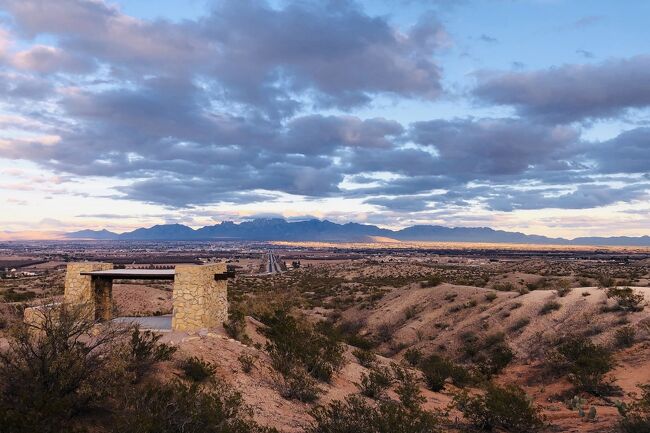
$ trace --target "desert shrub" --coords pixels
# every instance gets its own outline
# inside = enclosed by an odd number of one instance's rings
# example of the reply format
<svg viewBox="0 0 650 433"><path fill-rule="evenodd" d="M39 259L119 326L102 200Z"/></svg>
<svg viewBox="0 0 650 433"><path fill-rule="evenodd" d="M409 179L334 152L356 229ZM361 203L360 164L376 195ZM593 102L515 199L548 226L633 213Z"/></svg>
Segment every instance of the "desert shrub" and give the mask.
<svg viewBox="0 0 650 433"><path fill-rule="evenodd" d="M552 311L556 311L560 309L561 308L561 304L559 302L555 301L547 301L542 307L539 312L540 315L545 315L551 313Z"/></svg>
<svg viewBox="0 0 650 433"><path fill-rule="evenodd" d="M195 382L202 382L214 376L216 371L216 367L210 363L203 360L197 357L190 357L179 362L179 366L187 378Z"/></svg>
<svg viewBox="0 0 650 433"><path fill-rule="evenodd" d="M29 290L21 292L17 292L13 289L9 289L2 293L5 302L25 302L34 299L37 294Z"/></svg>
<svg viewBox="0 0 650 433"><path fill-rule="evenodd" d="M491 288L494 290L501 291L515 291L516 289L514 285L510 282L500 282L493 284Z"/></svg>
<svg viewBox="0 0 650 433"><path fill-rule="evenodd" d="M466 333L461 335L463 342L462 350L465 359L472 361L475 364L477 371L488 378L499 373L511 362L514 357L514 353L505 340L505 335L502 333L498 333L487 335L481 338L472 333Z"/></svg>
<svg viewBox="0 0 650 433"><path fill-rule="evenodd" d="M621 432L626 433L646 433L650 431L650 384L641 385L642 393L640 398L631 404L622 404L618 407L622 417L618 426Z"/></svg>
<svg viewBox="0 0 650 433"><path fill-rule="evenodd" d="M249 354L243 353L238 357L239 361L243 371L246 373L250 373L251 372L255 362L255 357Z"/></svg>
<svg viewBox="0 0 650 433"><path fill-rule="evenodd" d="M617 302L618 309L625 311L642 311L644 307L642 304L644 300L644 296L640 293L635 293L630 287L621 288L614 287L607 289L607 298L614 298Z"/></svg>
<svg viewBox="0 0 650 433"><path fill-rule="evenodd" d="M421 350L416 348L411 348L407 350L406 350L404 354L404 358L411 366L415 366L419 364L423 357L423 354Z"/></svg>
<svg viewBox="0 0 650 433"><path fill-rule="evenodd" d="M427 280L426 280L421 283L421 287L425 288L434 287L435 287L443 283L443 279L440 275L434 274L429 276Z"/></svg>
<svg viewBox="0 0 650 433"><path fill-rule="evenodd" d="M604 382L605 376L615 365L611 351L605 347L594 343L589 338L582 336L570 336L562 339L553 352L549 354L548 359L550 370L560 374L567 374L569 379L578 391L583 391L599 395L611 392L611 385Z"/></svg>
<svg viewBox="0 0 650 433"><path fill-rule="evenodd" d="M489 292L485 294L485 299L489 302L490 302L494 301L497 297L497 296L496 292Z"/></svg>
<svg viewBox="0 0 650 433"><path fill-rule="evenodd" d="M369 350L376 346L375 342L360 335L359 332L365 324L361 321L346 321L336 326L332 326L332 324L328 322L319 322L317 330L333 339L345 341L346 343L364 350Z"/></svg>
<svg viewBox="0 0 650 433"><path fill-rule="evenodd" d="M395 391L399 398L402 405L410 411L415 412L419 411L422 404L427 400L422 396L416 376L408 370L396 364L392 365L394 379L397 384Z"/></svg>
<svg viewBox="0 0 650 433"><path fill-rule="evenodd" d="M278 391L282 397L290 400L294 399L303 402L312 402L316 400L322 391L318 386L317 381L304 370L304 368L297 366L293 366L292 368L276 375L275 382L278 387Z"/></svg>
<svg viewBox="0 0 650 433"><path fill-rule="evenodd" d="M42 323L31 327L23 326L15 330L10 339L8 349L0 351L0 431L13 433L75 431L74 422L83 412L104 402L109 392L123 377L118 369L114 371L111 363L114 359L114 348L123 336L123 330L107 328L100 334L90 339L93 322L87 319L86 309L64 306L60 308L44 311Z"/></svg>
<svg viewBox="0 0 650 433"><path fill-rule="evenodd" d="M487 430L500 429L515 433L526 433L538 431L543 427L545 423L539 409L534 405L521 388L511 385L501 387L490 383L486 389L485 393L471 396L466 392L461 392L454 397L453 404L473 427L480 430Z"/></svg>
<svg viewBox="0 0 650 433"><path fill-rule="evenodd" d="M378 326L376 335L378 342L383 343L389 342L392 338L397 328L396 324L390 323L383 323Z"/></svg>
<svg viewBox="0 0 650 433"><path fill-rule="evenodd" d="M510 331L514 332L519 330L525 327L530 323L530 319L525 317L516 321L509 329Z"/></svg>
<svg viewBox="0 0 650 433"><path fill-rule="evenodd" d="M227 321L223 323L224 328L227 334L232 338L248 345L251 341L250 337L246 334L246 322L244 313L238 309L231 309L229 312L229 317Z"/></svg>
<svg viewBox="0 0 650 433"><path fill-rule="evenodd" d="M603 274L597 276L599 287L607 288L615 285L615 280L611 276Z"/></svg>
<svg viewBox="0 0 650 433"><path fill-rule="evenodd" d="M159 362L170 360L177 348L169 345L160 343L161 335L148 330L141 332L137 326L132 330L130 339L126 347L126 354L129 360L129 370L135 374L135 381L137 381L150 370L153 365Z"/></svg>
<svg viewBox="0 0 650 433"><path fill-rule="evenodd" d="M373 367L368 373L364 373L358 386L363 395L370 398L376 399L382 396L387 389L391 386L393 379L390 369L386 367Z"/></svg>
<svg viewBox="0 0 650 433"><path fill-rule="evenodd" d="M351 396L342 401L335 401L325 406L319 406L311 412L314 422L307 430L308 433L431 433L441 431L439 418L432 413L420 409L412 410L397 402L391 401L381 401L371 405L358 396Z"/></svg>
<svg viewBox="0 0 650 433"><path fill-rule="evenodd" d="M416 317L418 312L418 309L416 305L411 305L404 310L404 318L407 322L408 321Z"/></svg>
<svg viewBox="0 0 650 433"><path fill-rule="evenodd" d="M427 387L433 391L439 392L444 388L445 382L452 374L455 365L450 361L437 355L432 354L420 362L419 366L424 376Z"/></svg>
<svg viewBox="0 0 650 433"><path fill-rule="evenodd" d="M359 364L367 368L371 367L376 361L376 354L372 351L360 349L354 349L353 354L359 362Z"/></svg>
<svg viewBox="0 0 650 433"><path fill-rule="evenodd" d="M636 332L634 328L630 326L625 326L615 331L615 339L617 347L630 347L634 344Z"/></svg>
<svg viewBox="0 0 650 433"><path fill-rule="evenodd" d="M271 357L274 368L282 373L293 370L296 365L302 367L313 377L319 380L330 381L333 374L342 367L344 360L343 355L344 349L342 344L332 337L316 331L310 324L300 322L286 312L278 309L273 316L268 318L267 323L268 327L263 332L269 340L266 348Z"/></svg>
<svg viewBox="0 0 650 433"><path fill-rule="evenodd" d="M218 382L210 387L205 387L195 383L189 384L176 381L169 383L149 383L140 388L131 390L121 403L120 411L114 431L125 433L237 433L270 433L276 430L259 427L251 418L251 412L243 403L241 396L222 383Z"/></svg>
<svg viewBox="0 0 650 433"><path fill-rule="evenodd" d="M557 282L556 294L560 297L564 297L568 295L572 290L571 286L570 285L570 281L566 280L561 280Z"/></svg>

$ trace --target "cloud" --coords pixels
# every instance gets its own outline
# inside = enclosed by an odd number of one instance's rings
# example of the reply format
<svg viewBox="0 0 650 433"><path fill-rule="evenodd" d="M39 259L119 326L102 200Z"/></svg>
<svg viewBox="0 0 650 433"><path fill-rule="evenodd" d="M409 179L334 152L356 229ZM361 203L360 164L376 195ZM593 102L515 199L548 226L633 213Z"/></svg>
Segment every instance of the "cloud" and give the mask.
<svg viewBox="0 0 650 433"><path fill-rule="evenodd" d="M600 143L585 143L581 149L584 157L596 164L598 172L603 173L650 173L650 128L646 127L642 127L626 131L614 138Z"/></svg>
<svg viewBox="0 0 650 433"><path fill-rule="evenodd" d="M563 151L578 140L579 132L574 128L563 126L548 126L535 124L524 120L512 119L483 119L477 120L467 119L463 120L445 121L438 120L413 123L410 135L415 143L435 149L438 156L437 161L431 168L431 172L444 174L461 179L481 179L506 175L521 174L533 168L563 169L568 167L563 158Z"/></svg>
<svg viewBox="0 0 650 433"><path fill-rule="evenodd" d="M36 45L31 47L27 50L21 51L13 55L12 62L15 67L19 69L42 73L65 72L78 74L91 72L95 66L91 60L83 57L71 55L58 48L44 45Z"/></svg>
<svg viewBox="0 0 650 433"><path fill-rule="evenodd" d="M480 40L487 43L497 43L498 41L498 39L490 35L486 34L482 34L479 36L479 40Z"/></svg>
<svg viewBox="0 0 650 433"><path fill-rule="evenodd" d="M629 185L622 187L614 187L597 184L578 186L574 191L566 192L555 189L520 191L510 190L487 200L489 208L500 211L512 211L516 209L544 209L551 208L574 209L584 209L600 207L622 202L628 202L638 200L647 200L650 184L642 183Z"/></svg>
<svg viewBox="0 0 650 433"><path fill-rule="evenodd" d="M568 65L530 72L490 72L479 74L477 86L474 91L475 96L486 102L497 104L514 106L521 116L536 118L548 122L565 123L587 119L610 118L620 115L630 108L642 108L650 105L650 88L647 84L650 80L650 56L641 55L625 59L610 60L596 65Z"/></svg>
<svg viewBox="0 0 650 433"><path fill-rule="evenodd" d="M219 96L222 103L232 105L233 100L273 117L290 117L305 101L306 94L313 105L345 108L368 103L375 94L386 94L412 98L435 99L441 92L439 68L432 59L433 51L448 42L448 36L441 25L430 15L406 31L391 26L385 18L368 15L353 1L291 2L282 8L273 8L264 0L226 0L216 3L209 14L198 19L175 23L163 20L145 21L125 15L116 7L99 0L0 0L0 4L13 18L17 31L26 38L54 34L65 54L109 64L115 78L139 81L142 76L154 75L202 81L204 90ZM53 56L41 47L29 55Z"/></svg>

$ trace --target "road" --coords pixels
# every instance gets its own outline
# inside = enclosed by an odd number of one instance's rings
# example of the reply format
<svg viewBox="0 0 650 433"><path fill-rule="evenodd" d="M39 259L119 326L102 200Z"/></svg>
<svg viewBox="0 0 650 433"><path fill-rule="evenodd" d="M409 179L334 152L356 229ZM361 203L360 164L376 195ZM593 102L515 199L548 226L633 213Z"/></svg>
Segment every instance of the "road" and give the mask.
<svg viewBox="0 0 650 433"><path fill-rule="evenodd" d="M267 254L267 271L269 274L280 273L281 271L278 261L275 255L270 251Z"/></svg>

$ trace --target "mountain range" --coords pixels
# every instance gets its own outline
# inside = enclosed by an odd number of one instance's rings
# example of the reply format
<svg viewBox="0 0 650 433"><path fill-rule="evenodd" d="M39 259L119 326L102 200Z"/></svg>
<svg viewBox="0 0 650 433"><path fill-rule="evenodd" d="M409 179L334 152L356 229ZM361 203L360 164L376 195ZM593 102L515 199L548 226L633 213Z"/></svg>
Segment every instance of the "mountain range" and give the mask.
<svg viewBox="0 0 650 433"><path fill-rule="evenodd" d="M364 242L370 241L375 237L381 237L404 241L474 242L536 244L629 246L650 246L650 237L581 237L573 239L557 238L498 230L486 227L449 227L437 225L417 225L398 230L385 229L372 225L353 223L339 224L326 220L313 219L304 221L291 222L278 218L265 218L237 223L226 221L217 224L196 229L180 224L163 224L122 233L116 233L106 230L85 230L68 233L64 237L72 239L117 240L147 240L151 241L180 240L236 240L259 241L301 241Z"/></svg>

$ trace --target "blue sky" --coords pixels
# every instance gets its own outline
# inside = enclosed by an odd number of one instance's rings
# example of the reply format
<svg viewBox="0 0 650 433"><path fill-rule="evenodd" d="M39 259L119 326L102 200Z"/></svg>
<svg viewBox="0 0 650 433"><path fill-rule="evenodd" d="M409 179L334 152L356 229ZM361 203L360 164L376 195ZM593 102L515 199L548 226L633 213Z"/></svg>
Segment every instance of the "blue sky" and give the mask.
<svg viewBox="0 0 650 433"><path fill-rule="evenodd" d="M567 237L587 235L647 235L650 185L649 164L650 55L647 51L649 3L634 1L555 0L305 1L220 0L204 1L0 0L0 201L6 211L0 216L2 236L106 227L117 231L164 222L180 222L194 226L261 216L312 217L372 223L387 227L426 224L480 226Z"/></svg>

